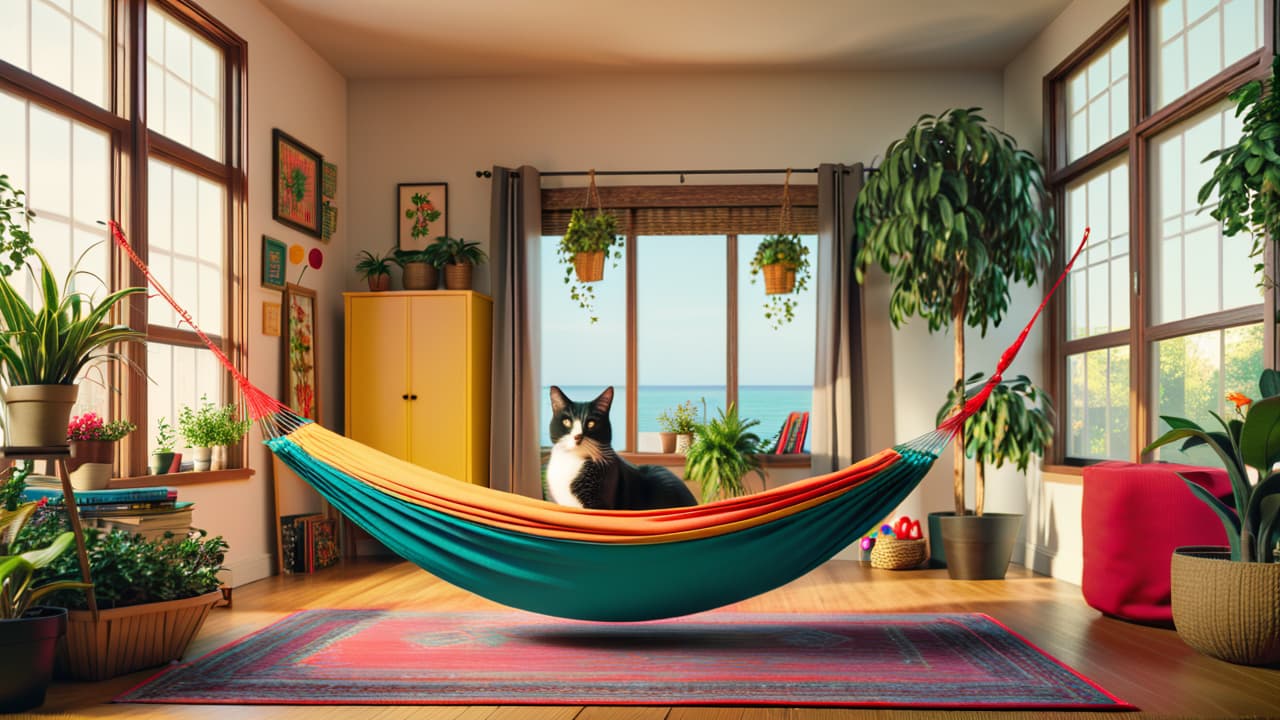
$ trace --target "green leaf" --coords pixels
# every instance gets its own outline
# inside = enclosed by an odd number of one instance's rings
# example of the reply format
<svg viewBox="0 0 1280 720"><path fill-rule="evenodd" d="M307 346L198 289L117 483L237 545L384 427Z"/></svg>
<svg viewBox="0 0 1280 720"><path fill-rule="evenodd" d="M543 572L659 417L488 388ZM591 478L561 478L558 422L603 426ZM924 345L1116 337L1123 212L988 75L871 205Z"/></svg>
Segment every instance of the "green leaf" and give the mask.
<svg viewBox="0 0 1280 720"><path fill-rule="evenodd" d="M1246 464L1258 470L1261 476L1265 476L1273 465L1280 460L1280 397L1272 397L1257 401L1250 406L1248 417L1241 434L1240 444L1241 456Z"/></svg>
<svg viewBox="0 0 1280 720"><path fill-rule="evenodd" d="M1188 479L1181 473L1177 473L1191 492L1207 504L1218 516L1224 526L1231 550L1231 558L1238 561L1241 557L1241 531L1240 524L1235 512L1202 486Z"/></svg>

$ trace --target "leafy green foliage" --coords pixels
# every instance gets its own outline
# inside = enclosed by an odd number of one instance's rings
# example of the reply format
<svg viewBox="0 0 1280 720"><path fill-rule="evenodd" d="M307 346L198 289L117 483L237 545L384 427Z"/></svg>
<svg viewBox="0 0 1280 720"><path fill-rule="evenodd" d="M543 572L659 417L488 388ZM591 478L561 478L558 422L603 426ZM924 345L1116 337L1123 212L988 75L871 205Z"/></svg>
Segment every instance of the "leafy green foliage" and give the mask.
<svg viewBox="0 0 1280 720"><path fill-rule="evenodd" d="M794 319L794 312L797 302L794 298L806 289L811 275L811 266L808 258L809 250L801 241L799 235L789 234L767 235L760 243L750 264L753 285L764 266L781 263L795 273L795 285L790 293L777 294L768 296L764 305L764 316L776 330Z"/></svg>
<svg viewBox="0 0 1280 720"><path fill-rule="evenodd" d="M240 419L237 406L233 404L220 407L208 401L207 396L202 395L199 407L195 409L184 405L179 414L178 425L179 433L194 447L212 447L233 444L246 434L251 426L251 422L248 418Z"/></svg>
<svg viewBox="0 0 1280 720"><path fill-rule="evenodd" d="M1211 200L1215 190L1218 194L1218 204L1209 214L1223 224L1224 235L1231 237L1244 230L1254 236L1250 257L1261 257L1266 237L1280 238L1280 100L1275 91L1275 81L1280 78L1280 55L1273 60L1271 91L1266 93L1260 80L1249 82L1228 96L1237 105L1236 116L1244 116L1241 136L1236 144L1211 152L1202 162L1217 161L1212 177L1199 190L1197 201L1203 206ZM1254 268L1260 271L1264 268L1260 261Z"/></svg>
<svg viewBox="0 0 1280 720"><path fill-rule="evenodd" d="M1027 151L1017 149L1011 136L988 127L976 108L922 116L906 135L889 146L885 160L860 193L856 207L857 232L862 244L856 259L856 276L862 283L867 266L878 263L893 279L889 313L896 327L915 314L928 321L931 332L944 328L952 318L953 301L958 293L967 290L966 323L985 332L990 324L999 324L1008 308L1011 281L1033 285L1051 258L1052 209L1039 161Z"/></svg>
<svg viewBox="0 0 1280 720"><path fill-rule="evenodd" d="M414 220L410 232L412 238L430 237L430 223L436 222L443 212L436 208L430 198L430 193L415 193L411 198L412 207L407 208L404 213L406 219Z"/></svg>
<svg viewBox="0 0 1280 720"><path fill-rule="evenodd" d="M614 268L621 258L624 241L618 230L618 221L614 215L599 210L589 219L583 209L573 209L565 234L559 243L557 252L565 266L564 283L569 286L570 296L580 307L588 312L592 324L599 322L595 312L595 294L592 284L578 281L573 260L578 253L603 252L612 259Z"/></svg>
<svg viewBox="0 0 1280 720"><path fill-rule="evenodd" d="M19 502L27 477L32 469L32 461L25 461L21 467L5 469L7 477L0 491L3 505L0 509L0 619L21 618L33 604L52 593L82 589L90 586L74 580L43 579L38 576L38 572L58 559L74 542L74 533L64 530L45 538L46 542L23 546L15 541L43 502Z"/></svg>
<svg viewBox="0 0 1280 720"><path fill-rule="evenodd" d="M757 454L765 451L761 438L752 430L760 421L753 419L741 419L735 404L730 404L727 412L721 408L718 412L719 416L697 427L694 440L686 455L685 478L700 484L704 502L721 497L731 497L746 494L746 489L742 479L753 470L763 481L765 477Z"/></svg>
<svg viewBox="0 0 1280 720"><path fill-rule="evenodd" d="M31 236L28 229L30 220L35 218L35 213L26 207L24 191L14 188L7 175L0 174L0 276L6 277L23 267L28 257L34 252Z"/></svg>
<svg viewBox="0 0 1280 720"><path fill-rule="evenodd" d="M469 242L462 238L454 238L447 236L440 236L433 245L428 246L429 256L439 260L441 265L448 264L464 264L478 265L487 260L487 255L480 246L480 242Z"/></svg>
<svg viewBox="0 0 1280 720"><path fill-rule="evenodd" d="M662 431L680 434L690 434L696 432L698 424L696 407L692 401L686 401L685 403L678 405L673 408L665 409L657 416L657 421Z"/></svg>
<svg viewBox="0 0 1280 720"><path fill-rule="evenodd" d="M221 585L217 577L228 546L221 537L207 538L207 533L200 531L189 537L149 540L121 531L106 532L96 528L85 528L85 537L97 601L102 608L120 607L192 597L213 591ZM18 545L22 547L39 547L67 530L66 514L59 510L40 511L19 536ZM36 573L36 580L54 582L78 578L81 571L73 554L60 557ZM86 608L84 597L78 593L57 592L45 599L45 604L77 609Z"/></svg>
<svg viewBox="0 0 1280 720"><path fill-rule="evenodd" d="M1183 449L1206 444L1224 464L1232 484L1234 509L1223 504L1198 485L1179 475L1194 494L1209 505L1221 519L1227 532L1233 560L1265 562L1277 562L1277 547L1280 543L1280 472L1273 469L1280 460L1280 393L1280 373L1269 369L1263 371L1259 383L1262 399L1253 402L1232 392L1227 396L1237 402L1237 410L1244 418L1227 420L1212 412L1221 429L1208 430L1193 421L1171 416L1161 416L1171 429L1143 450L1144 454L1181 440Z"/></svg>
<svg viewBox="0 0 1280 720"><path fill-rule="evenodd" d="M964 423L966 456L999 469L1006 463L1012 463L1019 472L1025 472L1034 456L1043 456L1053 436L1052 404L1047 394L1023 374L996 384L982 407ZM959 386L952 388L937 415L937 424L941 424L946 418L979 392L985 384L984 373L976 373L968 378L963 389Z"/></svg>
<svg viewBox="0 0 1280 720"><path fill-rule="evenodd" d="M391 275L390 266L393 260L391 254L375 254L367 250L362 250L359 254L355 270L361 274L362 280L377 276Z"/></svg>
<svg viewBox="0 0 1280 720"><path fill-rule="evenodd" d="M156 449L153 451L158 454L171 453L174 451L175 438L172 427L164 416L160 416L157 420L157 428Z"/></svg>

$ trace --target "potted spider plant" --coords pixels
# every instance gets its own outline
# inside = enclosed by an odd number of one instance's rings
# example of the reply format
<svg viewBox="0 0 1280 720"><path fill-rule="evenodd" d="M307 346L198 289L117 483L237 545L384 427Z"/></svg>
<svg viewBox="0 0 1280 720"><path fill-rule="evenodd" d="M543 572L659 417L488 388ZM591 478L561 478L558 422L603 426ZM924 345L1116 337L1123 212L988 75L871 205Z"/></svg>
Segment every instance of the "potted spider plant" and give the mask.
<svg viewBox="0 0 1280 720"><path fill-rule="evenodd" d="M747 492L743 479L748 473L755 472L764 482L765 478L758 455L764 451L762 439L750 429L759 424L758 420L740 418L736 405L731 403L728 410L718 409L719 416L697 426L695 438L686 455L685 479L700 484L703 502L743 495Z"/></svg>
<svg viewBox="0 0 1280 720"><path fill-rule="evenodd" d="M368 250L362 250L358 256L358 261L354 268L368 284L369 290L373 292L389 291L391 282L391 273L390 268L393 258L391 254L376 254Z"/></svg>
<svg viewBox="0 0 1280 720"><path fill-rule="evenodd" d="M436 241L432 256L442 260L446 290L470 290L473 285L473 267L487 260L487 256L478 242L469 242L462 238L454 238L447 236L440 236Z"/></svg>
<svg viewBox="0 0 1280 720"><path fill-rule="evenodd" d="M752 282L759 276L764 277L765 293L768 297L764 307L764 316L775 330L794 319L796 302L793 296L801 293L807 288L810 275L809 249L803 244L799 235L791 234L773 234L765 237L760 243L750 263Z"/></svg>
<svg viewBox="0 0 1280 720"><path fill-rule="evenodd" d="M570 297L591 315L591 322L596 323L599 319L594 314L595 296L592 284L603 279L605 259L612 256L615 268L621 258L624 241L618 230L617 218L611 214L598 210L589 219L583 209L574 209L572 213L565 233L558 246L558 253L565 266L565 283L569 285Z"/></svg>

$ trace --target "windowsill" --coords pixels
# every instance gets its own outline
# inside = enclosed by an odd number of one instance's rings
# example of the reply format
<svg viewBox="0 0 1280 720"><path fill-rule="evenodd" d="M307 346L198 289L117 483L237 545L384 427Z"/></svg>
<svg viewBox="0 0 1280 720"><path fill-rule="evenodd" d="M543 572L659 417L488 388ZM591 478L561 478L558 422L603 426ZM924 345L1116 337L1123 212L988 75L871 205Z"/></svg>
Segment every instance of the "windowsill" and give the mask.
<svg viewBox="0 0 1280 720"><path fill-rule="evenodd" d="M618 454L628 462L639 465L681 466L685 465L685 455L670 453L657 453L623 452ZM757 456L760 460L763 468L811 468L811 456L807 453L789 453L787 454L761 454Z"/></svg>
<svg viewBox="0 0 1280 720"><path fill-rule="evenodd" d="M111 479L108 489L117 489L192 485L246 480L254 476L255 472L252 468L237 468L223 470L198 472L194 471Z"/></svg>

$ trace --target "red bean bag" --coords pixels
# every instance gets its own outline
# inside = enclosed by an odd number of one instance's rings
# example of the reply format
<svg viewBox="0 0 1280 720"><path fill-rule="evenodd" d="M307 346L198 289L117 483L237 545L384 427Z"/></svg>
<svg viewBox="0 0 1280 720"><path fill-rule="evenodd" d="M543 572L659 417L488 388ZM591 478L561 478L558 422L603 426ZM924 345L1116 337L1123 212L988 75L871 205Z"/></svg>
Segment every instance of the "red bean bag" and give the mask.
<svg viewBox="0 0 1280 720"><path fill-rule="evenodd" d="M1227 545L1226 532L1219 517L1186 487L1177 472L1196 482L1233 507L1229 477L1225 470L1167 463L1140 464L1110 461L1086 467L1083 472L1082 524L1083 534L1083 566L1082 589L1086 603L1106 614L1141 623L1171 624L1170 589L1170 562L1174 548L1193 545Z"/></svg>

